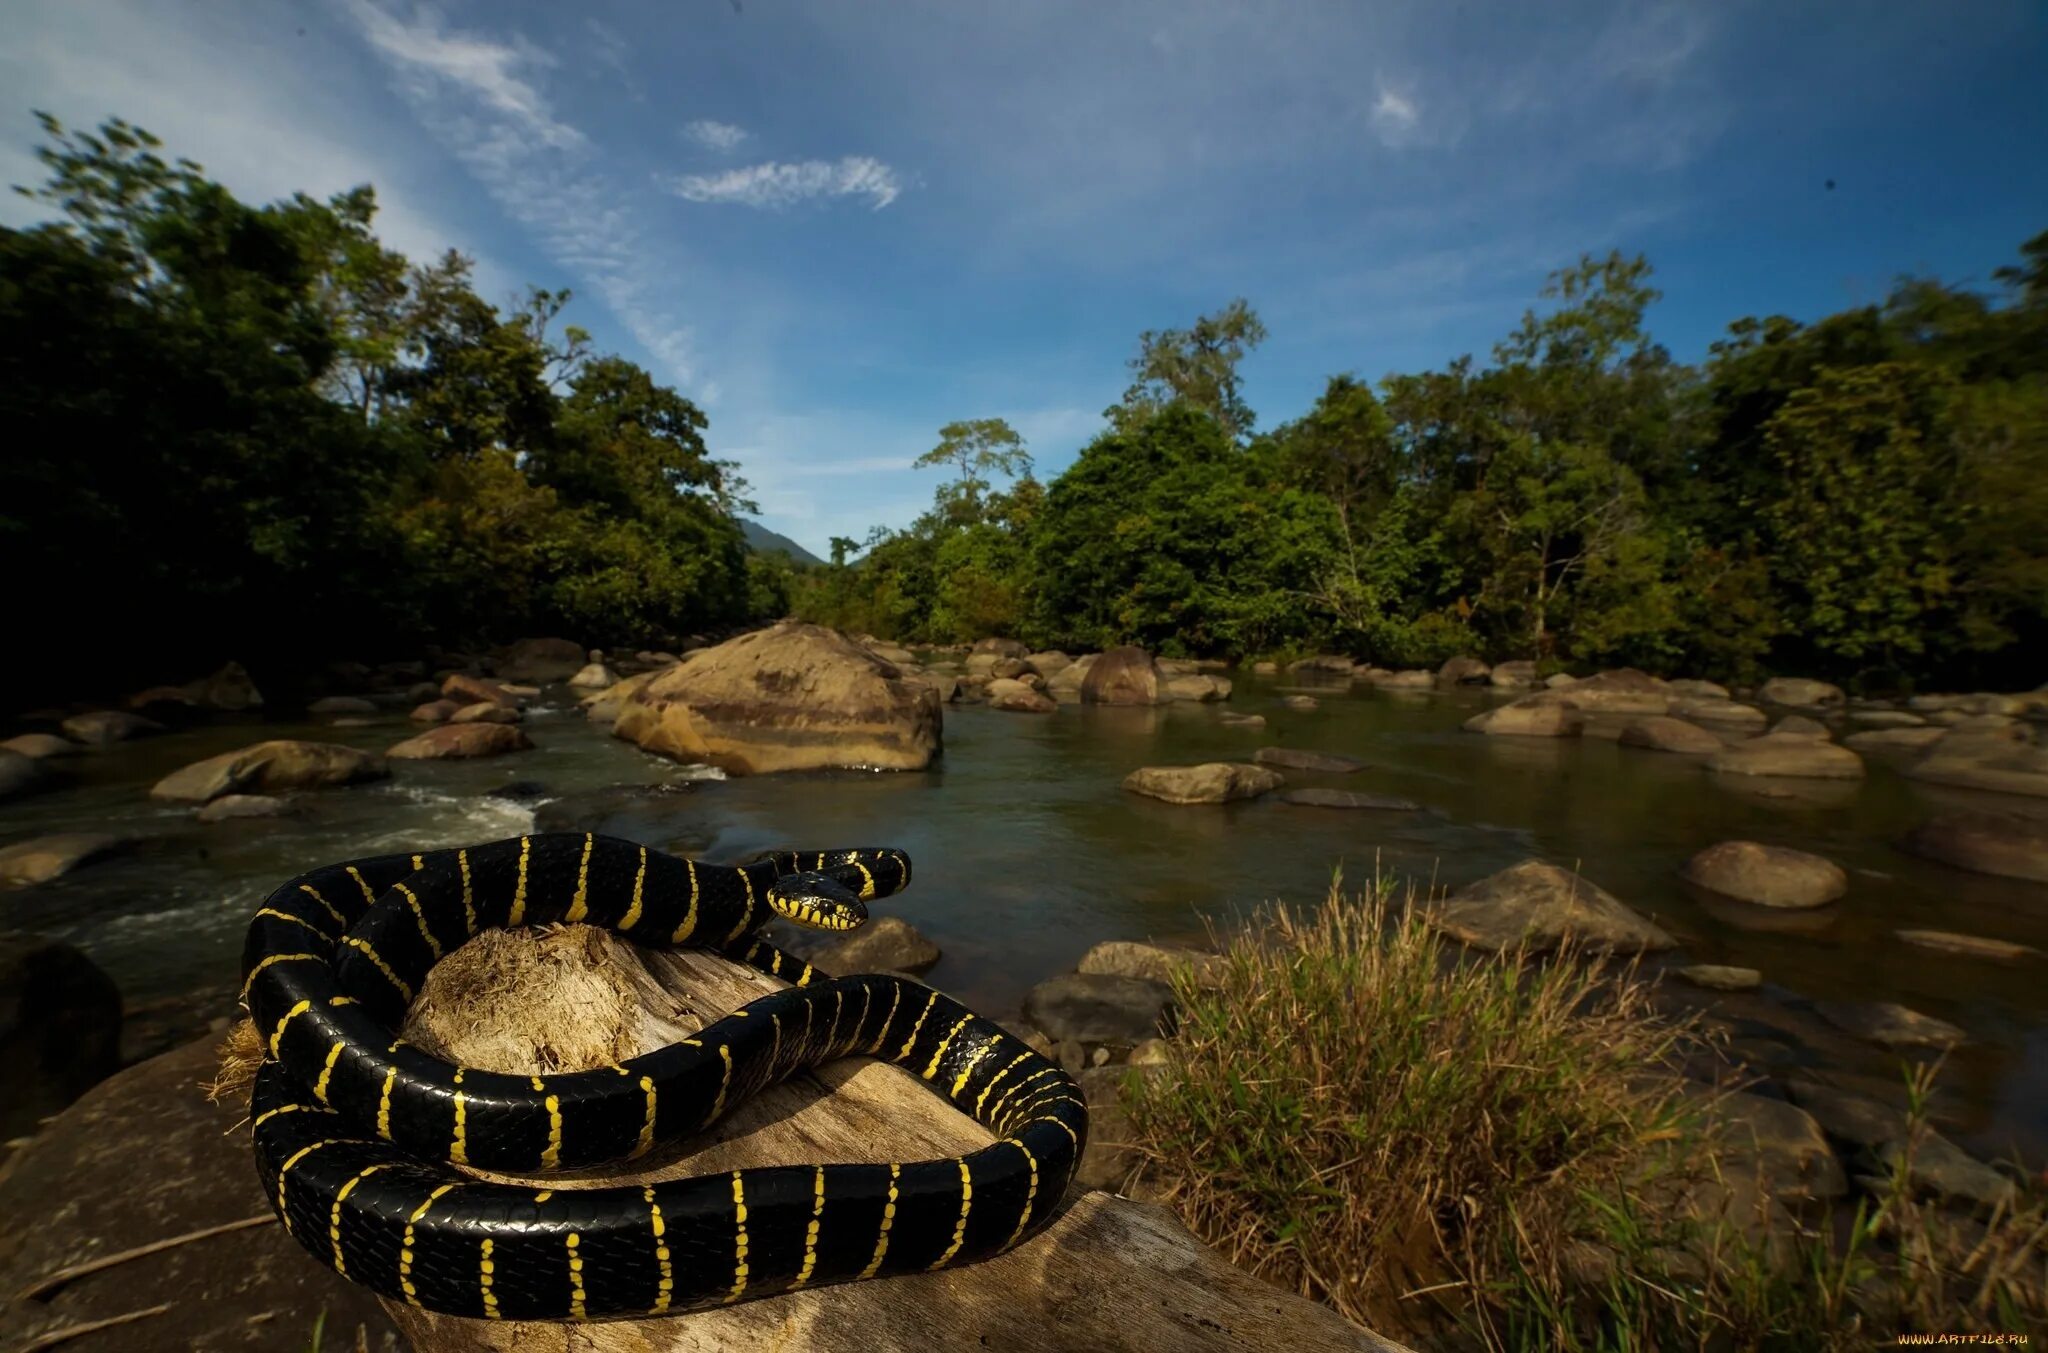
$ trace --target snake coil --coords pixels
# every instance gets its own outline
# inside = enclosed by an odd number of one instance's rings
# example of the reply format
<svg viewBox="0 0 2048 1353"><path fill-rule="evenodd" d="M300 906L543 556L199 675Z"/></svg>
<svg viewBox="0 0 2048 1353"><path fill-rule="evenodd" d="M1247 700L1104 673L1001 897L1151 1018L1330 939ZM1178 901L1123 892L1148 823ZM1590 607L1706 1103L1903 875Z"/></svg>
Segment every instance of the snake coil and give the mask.
<svg viewBox="0 0 2048 1353"><path fill-rule="evenodd" d="M273 891L252 921L245 946L243 1001L265 1046L251 1106L256 1162L267 1195L289 1233L342 1276L417 1307L468 1317L571 1320L663 1315L821 1285L946 1267L1005 1251L1049 1219L1078 1164L1088 1120L1074 1080L1000 1027L923 984L885 974L827 977L753 936L771 914L829 929L850 929L866 916L862 901L906 887L910 862L893 849L782 853L739 867L708 866L606 836L547 833L458 850L359 859L302 874ZM643 944L707 946L796 983L744 1006L679 1043L597 1070L539 1077L456 1066L398 1040L395 1031L431 966L482 929L559 922L598 924ZM860 1054L906 1066L996 1134L995 1144L959 1157L890 1164L829 1164L754 1168L625 1187L543 1189L482 1181L456 1167L534 1174L628 1159L707 1127L750 1096L804 1068Z"/></svg>

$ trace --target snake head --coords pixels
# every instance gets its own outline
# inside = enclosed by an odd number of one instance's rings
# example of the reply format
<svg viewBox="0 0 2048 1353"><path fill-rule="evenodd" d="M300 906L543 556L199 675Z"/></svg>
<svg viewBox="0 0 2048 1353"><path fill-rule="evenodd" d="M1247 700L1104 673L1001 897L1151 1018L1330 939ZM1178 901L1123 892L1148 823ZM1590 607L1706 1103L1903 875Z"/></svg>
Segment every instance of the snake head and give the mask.
<svg viewBox="0 0 2048 1353"><path fill-rule="evenodd" d="M766 901L776 914L802 925L825 930L844 931L855 929L867 920L868 912L860 893L826 872L804 871L780 876L767 890Z"/></svg>

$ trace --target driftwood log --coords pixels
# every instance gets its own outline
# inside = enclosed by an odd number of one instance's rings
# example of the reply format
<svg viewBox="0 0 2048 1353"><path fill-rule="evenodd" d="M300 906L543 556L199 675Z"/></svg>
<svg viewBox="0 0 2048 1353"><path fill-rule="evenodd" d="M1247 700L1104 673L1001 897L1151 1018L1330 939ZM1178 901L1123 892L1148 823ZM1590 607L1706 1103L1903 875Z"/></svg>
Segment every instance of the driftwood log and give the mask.
<svg viewBox="0 0 2048 1353"><path fill-rule="evenodd" d="M446 1317L387 1301L387 1310L420 1353L556 1350L584 1353L800 1353L804 1350L1110 1350L1250 1353L1254 1351L1399 1353L1400 1348L1326 1309L1241 1272L1204 1247L1166 1210L1099 1191L1070 1195L1064 1215L1015 1251L959 1269L828 1287L672 1318L587 1324L501 1323ZM576 926L536 932L487 931L437 965L408 1018L404 1033L414 1044L472 1065L516 1074L594 1068L666 1045L782 983L707 952L640 949L598 929ZM848 1059L769 1090L739 1108L714 1130L622 1169L548 1178L554 1188L642 1182L757 1165L880 1161L960 1154L989 1143L988 1133L907 1072L869 1059Z"/></svg>

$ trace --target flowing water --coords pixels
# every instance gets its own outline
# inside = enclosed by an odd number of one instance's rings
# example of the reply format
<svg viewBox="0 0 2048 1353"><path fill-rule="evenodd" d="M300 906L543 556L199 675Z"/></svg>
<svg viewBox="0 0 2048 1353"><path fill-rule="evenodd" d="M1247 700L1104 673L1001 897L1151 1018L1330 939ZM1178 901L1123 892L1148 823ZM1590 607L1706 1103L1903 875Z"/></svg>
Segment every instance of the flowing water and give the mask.
<svg viewBox="0 0 2048 1353"><path fill-rule="evenodd" d="M267 890L299 870L353 855L488 841L549 824L608 831L719 862L773 846L900 845L916 862L915 886L883 904L930 936L945 953L928 980L999 1016L1101 939L1198 936L1205 916L1226 917L1268 899L1319 900L1339 866L1352 882L1379 872L1452 888L1535 854L1576 868L1679 936L1685 961L1755 966L1766 975L1762 992L1711 998L1670 983L1672 998L1712 1005L1752 1065L1781 1072L1817 1064L1873 1082L1897 1079L1896 1059L1833 1031L1811 1011L1814 1000L1893 1000L1961 1025L1972 1037L1945 1070L1945 1127L1981 1151L2048 1157L2048 964L2004 965L1917 950L1892 935L1903 926L1960 931L2048 947L2048 886L1960 872L1905 855L1894 842L1930 811L1960 807L2045 811L2048 806L1916 784L1874 760L1864 784L1782 784L1777 798L1703 772L1695 759L1634 750L1601 739L1533 740L1466 735L1458 724L1494 698L1479 690L1401 696L1333 686L1311 712L1284 708L1275 682L1239 673L1230 705L1128 709L1065 705L1049 717L949 708L943 757L927 773L823 773L726 779L650 756L590 725L564 700L528 712L536 750L480 762L400 763L388 782L302 796L302 817L204 825L145 796L156 777L199 758L269 737L307 737L380 750L411 732L401 714L349 729L314 721L218 724L134 742L60 762L68 786L0 806L0 844L53 830L111 830L142 838L136 850L44 886L0 894L0 928L37 930L78 943L117 980L131 1006L197 991L232 991L245 920ZM1348 753L1370 763L1354 775L1286 771L1289 782L1397 795L1424 805L1420 812L1334 811L1264 799L1224 806L1174 806L1120 791L1120 778L1138 766L1248 758L1263 744ZM1849 897L1818 913L1759 913L1688 894L1676 872L1696 849L1735 837L1817 851L1850 871ZM1224 709L1265 714L1265 730L1228 728L1216 716ZM613 787L659 785L676 792L636 795ZM519 781L525 798L493 794Z"/></svg>

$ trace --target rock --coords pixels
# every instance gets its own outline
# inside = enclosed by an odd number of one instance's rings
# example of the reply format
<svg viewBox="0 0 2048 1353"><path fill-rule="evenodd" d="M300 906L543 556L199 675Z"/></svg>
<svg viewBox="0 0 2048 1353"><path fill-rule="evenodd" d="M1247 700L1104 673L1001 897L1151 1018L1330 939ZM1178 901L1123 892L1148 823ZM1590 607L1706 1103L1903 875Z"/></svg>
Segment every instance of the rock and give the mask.
<svg viewBox="0 0 2048 1353"><path fill-rule="evenodd" d="M491 701L480 701L462 707L449 717L448 722L457 725L481 723L504 724L516 724L522 722L523 714L518 708Z"/></svg>
<svg viewBox="0 0 2048 1353"><path fill-rule="evenodd" d="M1225 726L1247 731L1262 729L1266 726L1265 717L1258 715L1223 712L1218 717L1218 722Z"/></svg>
<svg viewBox="0 0 2048 1353"><path fill-rule="evenodd" d="M116 853L131 843L131 839L107 833L89 832L65 832L36 837L0 848L0 884L19 886L38 884L68 874L80 866Z"/></svg>
<svg viewBox="0 0 2048 1353"><path fill-rule="evenodd" d="M271 818L291 815L296 810L289 801L273 796L230 793L215 799L201 807L195 815L197 820L203 823L212 823L234 819Z"/></svg>
<svg viewBox="0 0 2048 1353"><path fill-rule="evenodd" d="M501 684L465 674L457 673L446 677L441 687L443 697L454 702L460 707L486 701L515 706L519 703L519 699Z"/></svg>
<svg viewBox="0 0 2048 1353"><path fill-rule="evenodd" d="M1758 970L1746 967L1706 964L1697 964L1678 967L1673 970L1676 975L1693 985L1711 990L1734 992L1753 990L1761 985L1762 975Z"/></svg>
<svg viewBox="0 0 2048 1353"><path fill-rule="evenodd" d="M146 688L129 696L124 703L128 709L139 712L155 710L166 715L193 710L199 707L199 701L183 688L165 685L159 685Z"/></svg>
<svg viewBox="0 0 2048 1353"><path fill-rule="evenodd" d="M1050 713L1057 708L1055 701L1020 681L1008 678L998 678L989 683L986 692L989 705L994 709L1013 712Z"/></svg>
<svg viewBox="0 0 2048 1353"><path fill-rule="evenodd" d="M0 750L0 799L4 799L40 786L47 780L48 774L42 762L11 750Z"/></svg>
<svg viewBox="0 0 2048 1353"><path fill-rule="evenodd" d="M1848 1179L1820 1124L1809 1113L1792 1104L1754 1093L1732 1092L1699 1098L1705 1119L1713 1125L1721 1174L1762 1178L1773 1198L1821 1201L1844 1197L1848 1191Z"/></svg>
<svg viewBox="0 0 2048 1353"><path fill-rule="evenodd" d="M1863 763L1855 753L1837 745L1803 736L1767 735L1729 747L1711 757L1706 764L1709 770L1723 775L1768 776L1825 779L1861 779L1865 773Z"/></svg>
<svg viewBox="0 0 2048 1353"><path fill-rule="evenodd" d="M989 675L994 678L1014 680L1023 676L1030 670L1022 658L998 657L988 668Z"/></svg>
<svg viewBox="0 0 2048 1353"><path fill-rule="evenodd" d="M1087 671L1080 688L1080 697L1083 703L1115 705L1153 705L1165 702L1169 697L1162 688L1161 676L1151 655L1137 646L1124 646L1106 651Z"/></svg>
<svg viewBox="0 0 2048 1353"><path fill-rule="evenodd" d="M580 669L569 678L568 684L573 688L581 690L603 690L615 684L619 678L602 661L593 661Z"/></svg>
<svg viewBox="0 0 2048 1353"><path fill-rule="evenodd" d="M1204 703L1226 701L1231 698L1233 686L1229 679L1205 673L1174 677L1166 683L1166 694L1170 700Z"/></svg>
<svg viewBox="0 0 2048 1353"><path fill-rule="evenodd" d="M78 754L80 747L67 739L44 733L27 733L0 742L0 749L34 760L39 760Z"/></svg>
<svg viewBox="0 0 2048 1353"><path fill-rule="evenodd" d="M1679 678L1666 681L1666 688L1673 696L1690 700L1702 700L1725 701L1730 699L1731 692L1724 686L1711 681L1697 679Z"/></svg>
<svg viewBox="0 0 2048 1353"><path fill-rule="evenodd" d="M1567 689L1578 684L1581 678L1563 672L1557 672L1546 677L1542 683L1545 688L1552 691Z"/></svg>
<svg viewBox="0 0 2048 1353"><path fill-rule="evenodd" d="M123 1003L113 981L80 950L59 941L21 932L0 931L0 1083L7 1087L0 1099L0 1141L34 1130L41 1118L59 1110L117 1069ZM12 1225L0 1229L0 1237L20 1236L23 1232ZM5 1215L25 1216L10 1209Z"/></svg>
<svg viewBox="0 0 2048 1353"><path fill-rule="evenodd" d="M1457 656L1446 661L1437 671L1436 680L1438 684L1449 686L1465 684L1486 684L1490 676L1491 667L1482 660L1468 656Z"/></svg>
<svg viewBox="0 0 2048 1353"><path fill-rule="evenodd" d="M1752 706L1719 699L1687 698L1673 701L1670 714L1739 734L1763 730L1769 718L1763 711Z"/></svg>
<svg viewBox="0 0 2048 1353"><path fill-rule="evenodd" d="M892 971L914 974L927 970L939 961L942 951L901 916L884 916L871 919L851 934L822 950L812 960L820 970L838 976L860 973Z"/></svg>
<svg viewBox="0 0 2048 1353"><path fill-rule="evenodd" d="M674 667L675 662L624 678L605 690L581 697L589 721L609 727L614 724L626 701L655 678L661 671Z"/></svg>
<svg viewBox="0 0 2048 1353"><path fill-rule="evenodd" d="M66 1264L270 1212L251 1160L247 1132L236 1130L246 1103L210 1104L200 1086L215 1075L214 1036L125 1070L88 1093L24 1149L0 1186L0 1215L36 1222L0 1232L0 1284L11 1294ZM312 1346L316 1315L328 1350L367 1348L393 1353L399 1338L374 1293L311 1261L280 1227L266 1224L171 1247L75 1280L44 1302L14 1301L0 1316L0 1344L24 1348L35 1331L78 1324L163 1305L165 1313L80 1339L64 1349L173 1353L195 1350L303 1350Z"/></svg>
<svg viewBox="0 0 2048 1353"><path fill-rule="evenodd" d="M1461 725L1467 731L1493 735L1545 737L1576 737L1583 731L1585 720L1577 707L1553 695L1546 693L1527 697L1471 717Z"/></svg>
<svg viewBox="0 0 2048 1353"><path fill-rule="evenodd" d="M438 699L418 705L412 710L409 717L412 721L426 723L442 723L447 721L466 706L456 700L448 699Z"/></svg>
<svg viewBox="0 0 2048 1353"><path fill-rule="evenodd" d="M1277 675L1280 671L1279 663L1269 660L1263 660L1253 663L1253 672L1258 675Z"/></svg>
<svg viewBox="0 0 2048 1353"><path fill-rule="evenodd" d="M1806 1078L1796 1078L1786 1088L1792 1099L1818 1122L1828 1136L1848 1147L1859 1174L1886 1176L1905 1151L1911 1127L1904 1113ZM2011 1204L2017 1196L2016 1185L1999 1171L1972 1158L1932 1128L1923 1126L1920 1139L1914 1143L1906 1177L1916 1192L1983 1209Z"/></svg>
<svg viewBox="0 0 2048 1353"><path fill-rule="evenodd" d="M156 800L204 804L227 794L245 791L277 792L345 785L383 778L390 772L383 758L351 747L307 741L278 739L263 742L188 765L157 782L149 794Z"/></svg>
<svg viewBox="0 0 2048 1353"><path fill-rule="evenodd" d="M1397 797L1325 788L1302 788L1288 791L1281 796L1282 801L1291 805L1351 810L1420 811L1421 805L1411 800Z"/></svg>
<svg viewBox="0 0 2048 1353"><path fill-rule="evenodd" d="M507 724L489 722L473 722L464 724L453 723L430 729L398 743L387 749L385 756L399 760L464 759L496 755L531 749L533 744L522 728Z"/></svg>
<svg viewBox="0 0 2048 1353"><path fill-rule="evenodd" d="M1758 692L1758 698L1765 703L1802 708L1831 708L1843 705L1846 700L1845 693L1838 686L1811 679L1780 677L1766 681Z"/></svg>
<svg viewBox="0 0 2048 1353"><path fill-rule="evenodd" d="M1832 731L1825 725L1804 715L1792 714L1782 718L1770 728L1770 735L1781 737L1804 737L1828 740L1832 739Z"/></svg>
<svg viewBox="0 0 2048 1353"><path fill-rule="evenodd" d="M936 689L885 662L837 632L811 624L786 623L740 636L654 675L622 702L613 732L648 750L686 762L705 762L741 774L838 767L921 770L941 748L942 708Z"/></svg>
<svg viewBox="0 0 2048 1353"><path fill-rule="evenodd" d="M1939 784L2036 797L2048 797L2048 749L2018 740L2020 729L1956 728L1928 749L1926 754L1904 772L1911 778Z"/></svg>
<svg viewBox="0 0 2048 1353"><path fill-rule="evenodd" d="M1908 833L1904 846L1914 854L1972 872L2048 883L2048 824L2036 819L2002 815L1957 815L1937 816Z"/></svg>
<svg viewBox="0 0 2048 1353"><path fill-rule="evenodd" d="M1407 670L1403 671L1374 671L1367 678L1375 688L1392 691L1433 689L1437 683L1436 673L1425 670Z"/></svg>
<svg viewBox="0 0 2048 1353"><path fill-rule="evenodd" d="M1142 1041L1134 1046L1127 1060L1128 1065L1135 1067L1165 1066L1171 1063L1171 1045L1167 1039L1151 1038Z"/></svg>
<svg viewBox="0 0 2048 1353"><path fill-rule="evenodd" d="M1765 907L1799 909L1821 906L1840 898L1847 892L1847 876L1840 867L1822 857L1789 848L1742 840L1724 841L1695 854L1681 873L1686 880L1721 895Z"/></svg>
<svg viewBox="0 0 2048 1353"><path fill-rule="evenodd" d="M874 653L885 661L900 666L914 665L916 661L915 655L910 649L894 644L876 641L867 645Z"/></svg>
<svg viewBox="0 0 2048 1353"><path fill-rule="evenodd" d="M1343 774L1356 772L1365 768L1368 762L1347 755L1277 747L1263 747L1254 752L1254 761L1259 764L1306 771Z"/></svg>
<svg viewBox="0 0 2048 1353"><path fill-rule="evenodd" d="M1350 657L1338 654L1318 654L1289 662L1285 668L1289 674L1307 673L1328 673L1350 675L1357 665Z"/></svg>
<svg viewBox="0 0 2048 1353"><path fill-rule="evenodd" d="M80 744L103 747L146 734L164 731L164 725L154 720L125 711L100 710L65 718L61 726L67 737Z"/></svg>
<svg viewBox="0 0 2048 1353"><path fill-rule="evenodd" d="M1579 710L1590 713L1611 714L1662 715L1669 710L1673 697L1663 681L1636 669L1626 668L1606 671L1573 683L1566 688L1562 698Z"/></svg>
<svg viewBox="0 0 2048 1353"><path fill-rule="evenodd" d="M587 652L584 646L565 639L555 638L529 638L516 641L499 654L495 666L498 677L511 682L541 684L566 681L587 664Z"/></svg>
<svg viewBox="0 0 2048 1353"><path fill-rule="evenodd" d="M1431 925L1468 945L1505 953L1526 945L1531 953L1556 949L1568 936L1588 950L1632 953L1673 948L1676 941L1666 932L1575 872L1532 858L1479 881L1442 900L1425 905L1424 915Z"/></svg>
<svg viewBox="0 0 2048 1353"><path fill-rule="evenodd" d="M329 696L311 702L307 707L307 714L318 716L350 714L374 714L378 707L369 700L352 696Z"/></svg>
<svg viewBox="0 0 2048 1353"><path fill-rule="evenodd" d="M1075 1073L1089 1110L1090 1131L1076 1175L1075 1188L1121 1192L1140 1174L1146 1162L1142 1153L1133 1144L1137 1136L1121 1098L1125 1082L1135 1075L1155 1074L1123 1067L1085 1068Z"/></svg>
<svg viewBox="0 0 2048 1353"><path fill-rule="evenodd" d="M1851 1002L1824 1001L1815 1003L1815 1009L1828 1022L1857 1037L1895 1049L1920 1048L1946 1049L1968 1041L1965 1032L1955 1025L1891 1002Z"/></svg>
<svg viewBox="0 0 2048 1353"><path fill-rule="evenodd" d="M1319 708L1319 702L1316 697L1303 694L1289 694L1281 697L1281 704L1288 709L1305 712Z"/></svg>
<svg viewBox="0 0 2048 1353"><path fill-rule="evenodd" d="M1722 739L1713 733L1687 721L1669 716L1653 716L1631 722L1622 731L1619 738L1621 745L1678 754L1709 754L1719 751L1724 745Z"/></svg>
<svg viewBox="0 0 2048 1353"><path fill-rule="evenodd" d="M1024 1000L1023 1012L1026 1019L1056 1041L1117 1042L1132 1044L1160 1033L1170 1019L1173 997L1167 984L1149 979L1111 975L1078 973L1055 977L1033 987Z"/></svg>
<svg viewBox="0 0 2048 1353"><path fill-rule="evenodd" d="M1528 660L1513 660L1492 666L1488 681L1495 688L1522 688L1538 684L1536 663Z"/></svg>
<svg viewBox="0 0 2048 1353"><path fill-rule="evenodd" d="M1945 931L1917 929L1901 929L1894 932L1897 938L1909 944L1952 955L2006 962L2017 962L2044 957L2042 950L2024 944Z"/></svg>
<svg viewBox="0 0 2048 1353"><path fill-rule="evenodd" d="M1182 973L1198 987L1215 987L1221 985L1228 970L1228 961L1224 956L1195 949L1131 941L1108 941L1096 944L1078 963L1078 972L1088 975L1136 978L1171 986L1176 974Z"/></svg>
<svg viewBox="0 0 2048 1353"><path fill-rule="evenodd" d="M990 655L1000 658L1013 658L1022 659L1028 655L1028 647L1015 639L998 637L986 637L976 642L970 650L969 656Z"/></svg>
<svg viewBox="0 0 2048 1353"><path fill-rule="evenodd" d="M1056 650L1048 650L1026 654L1024 660L1029 668L1042 676L1050 678L1066 668L1073 665L1074 660L1065 652Z"/></svg>
<svg viewBox="0 0 2048 1353"><path fill-rule="evenodd" d="M1926 727L1928 721L1922 716L1904 711L1860 709L1850 711L1849 720L1865 728L1890 730Z"/></svg>
<svg viewBox="0 0 2048 1353"><path fill-rule="evenodd" d="M1862 755L1923 751L1944 737L1945 731L1938 727L1894 727L1869 729L1849 734L1842 739L1842 745Z"/></svg>
<svg viewBox="0 0 2048 1353"><path fill-rule="evenodd" d="M1256 765L1217 762L1190 766L1146 767L1133 772L1122 781L1122 789L1176 804L1211 804L1256 797L1278 787L1285 781L1279 774Z"/></svg>

